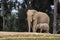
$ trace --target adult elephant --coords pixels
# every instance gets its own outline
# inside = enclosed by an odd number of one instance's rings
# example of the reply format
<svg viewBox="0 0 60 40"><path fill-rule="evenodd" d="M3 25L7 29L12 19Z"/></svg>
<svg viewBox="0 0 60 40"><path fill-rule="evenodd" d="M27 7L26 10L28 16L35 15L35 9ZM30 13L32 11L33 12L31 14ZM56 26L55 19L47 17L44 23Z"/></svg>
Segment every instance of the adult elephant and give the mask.
<svg viewBox="0 0 60 40"><path fill-rule="evenodd" d="M36 28L37 24L41 23L45 23L49 24L49 20L50 21L49 17L46 13L35 11L37 10L28 10L27 13L27 19L28 23L29 31L30 32L31 23L33 23L32 28L33 32L36 32Z"/></svg>

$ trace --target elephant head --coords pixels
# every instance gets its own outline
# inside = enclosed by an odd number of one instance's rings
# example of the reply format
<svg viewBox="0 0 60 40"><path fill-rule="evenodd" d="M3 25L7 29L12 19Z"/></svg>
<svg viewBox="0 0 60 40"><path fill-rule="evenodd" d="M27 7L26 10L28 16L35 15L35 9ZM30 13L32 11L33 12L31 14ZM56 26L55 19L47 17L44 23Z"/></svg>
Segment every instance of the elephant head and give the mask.
<svg viewBox="0 0 60 40"><path fill-rule="evenodd" d="M38 11L34 10L28 10L27 13L27 17L28 25L29 31L30 33L31 23L33 19L33 15Z"/></svg>

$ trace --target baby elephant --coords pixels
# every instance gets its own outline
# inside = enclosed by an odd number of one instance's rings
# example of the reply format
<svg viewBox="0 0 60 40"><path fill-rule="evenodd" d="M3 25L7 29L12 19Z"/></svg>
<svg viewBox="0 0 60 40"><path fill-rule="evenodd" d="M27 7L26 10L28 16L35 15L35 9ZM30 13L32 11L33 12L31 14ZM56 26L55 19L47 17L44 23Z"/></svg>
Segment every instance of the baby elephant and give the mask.
<svg viewBox="0 0 60 40"><path fill-rule="evenodd" d="M49 24L45 23L41 23L37 24L37 25L36 29L38 29L39 27L41 34L43 30L47 32L45 33L49 33Z"/></svg>

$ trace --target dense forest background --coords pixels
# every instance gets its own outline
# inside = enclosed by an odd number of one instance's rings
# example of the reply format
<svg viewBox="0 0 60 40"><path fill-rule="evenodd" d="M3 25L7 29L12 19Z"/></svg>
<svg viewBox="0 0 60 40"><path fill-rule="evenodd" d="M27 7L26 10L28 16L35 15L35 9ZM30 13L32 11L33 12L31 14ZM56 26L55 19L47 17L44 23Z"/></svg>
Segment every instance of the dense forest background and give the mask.
<svg viewBox="0 0 60 40"><path fill-rule="evenodd" d="M53 33L53 22L54 18L53 20L54 12L54 0L0 0L0 9L1 7L0 12L0 30L3 31L8 31L21 32L27 32L28 31L27 18L26 20L27 16L26 13L28 9L34 9L38 11L44 12L48 14L50 18L50 33ZM60 11L60 3L58 1L57 8L57 14L58 12L57 21L57 28L56 26L57 33L60 33L60 13L59 15Z"/></svg>

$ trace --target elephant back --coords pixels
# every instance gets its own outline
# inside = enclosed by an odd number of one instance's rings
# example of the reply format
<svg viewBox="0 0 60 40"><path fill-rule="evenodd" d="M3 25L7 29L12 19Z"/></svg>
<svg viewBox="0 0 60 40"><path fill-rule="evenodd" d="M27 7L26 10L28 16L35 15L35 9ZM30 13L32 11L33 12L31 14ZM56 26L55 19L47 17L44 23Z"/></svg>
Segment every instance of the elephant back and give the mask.
<svg viewBox="0 0 60 40"><path fill-rule="evenodd" d="M36 18L37 16L37 23L48 23L49 24L50 19L48 15L47 14L42 12L38 12Z"/></svg>

